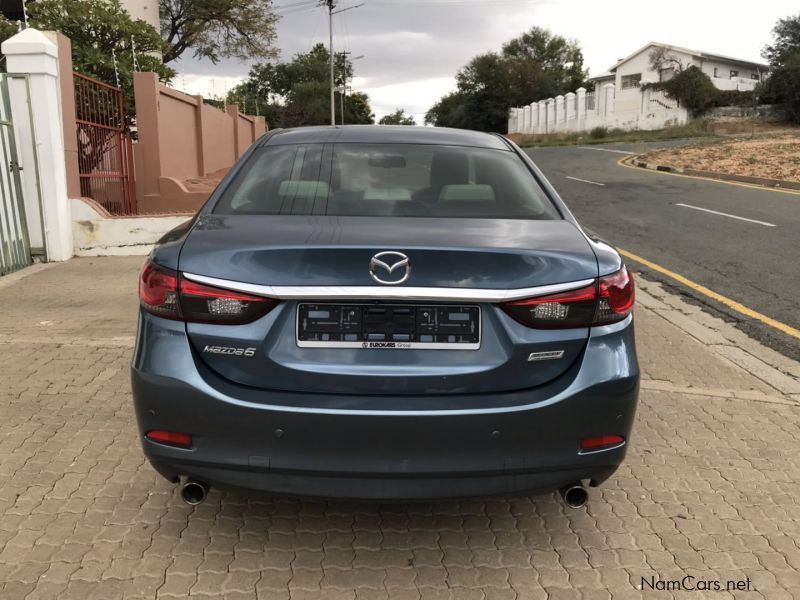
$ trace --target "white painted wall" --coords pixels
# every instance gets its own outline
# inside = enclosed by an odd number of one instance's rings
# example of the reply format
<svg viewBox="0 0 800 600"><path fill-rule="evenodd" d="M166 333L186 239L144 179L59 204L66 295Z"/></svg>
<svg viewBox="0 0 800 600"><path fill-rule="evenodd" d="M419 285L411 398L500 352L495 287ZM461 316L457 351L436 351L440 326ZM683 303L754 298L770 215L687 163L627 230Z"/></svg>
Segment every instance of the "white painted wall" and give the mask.
<svg viewBox="0 0 800 600"><path fill-rule="evenodd" d="M509 116L509 133L544 134L551 133L588 131L596 127L606 127L610 129L637 130L652 130L686 123L688 119L688 112L666 97L663 92L634 88L619 92L610 82L595 91L595 108L587 108L585 88L578 88L577 92L537 102L539 118L523 119L525 108L511 108ZM522 126L528 122L527 128Z"/></svg>
<svg viewBox="0 0 800 600"><path fill-rule="evenodd" d="M189 215L149 217L109 217L83 199L71 199L72 229L76 256L100 256L145 255L149 253L155 242L167 232L190 219Z"/></svg>

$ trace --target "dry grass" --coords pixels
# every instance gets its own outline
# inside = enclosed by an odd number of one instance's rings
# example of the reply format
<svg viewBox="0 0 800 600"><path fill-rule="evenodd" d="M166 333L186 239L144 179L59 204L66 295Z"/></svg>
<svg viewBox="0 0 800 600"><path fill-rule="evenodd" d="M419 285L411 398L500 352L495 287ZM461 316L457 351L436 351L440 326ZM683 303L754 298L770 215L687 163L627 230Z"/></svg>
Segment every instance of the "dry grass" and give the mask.
<svg viewBox="0 0 800 600"><path fill-rule="evenodd" d="M800 129L779 133L761 134L751 138L736 138L714 143L695 144L648 153L644 158L647 162L676 167L740 175L800 182Z"/></svg>

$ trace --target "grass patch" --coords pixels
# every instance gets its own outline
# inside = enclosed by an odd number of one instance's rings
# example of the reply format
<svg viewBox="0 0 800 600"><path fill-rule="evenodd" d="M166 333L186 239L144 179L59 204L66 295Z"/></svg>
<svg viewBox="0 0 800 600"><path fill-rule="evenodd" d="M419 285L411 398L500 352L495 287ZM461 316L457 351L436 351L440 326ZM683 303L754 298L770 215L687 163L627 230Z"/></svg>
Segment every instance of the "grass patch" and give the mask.
<svg viewBox="0 0 800 600"><path fill-rule="evenodd" d="M749 120L739 119L735 120L715 121L704 119L696 119L686 124L652 131L612 129L597 127L588 132L579 132L529 135L513 134L508 136L522 147L564 146L573 145L587 145L613 143L634 143L717 136L749 134L753 128L753 123ZM756 133L770 132L787 127L786 124L756 122Z"/></svg>

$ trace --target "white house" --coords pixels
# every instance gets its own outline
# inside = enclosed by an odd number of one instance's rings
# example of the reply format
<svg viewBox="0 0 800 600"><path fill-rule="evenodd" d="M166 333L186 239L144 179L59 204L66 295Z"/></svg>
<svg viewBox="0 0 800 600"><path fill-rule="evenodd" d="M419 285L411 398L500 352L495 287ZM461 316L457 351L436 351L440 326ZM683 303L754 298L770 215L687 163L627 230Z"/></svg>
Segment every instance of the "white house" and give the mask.
<svg viewBox="0 0 800 600"><path fill-rule="evenodd" d="M638 88L642 82L655 82L669 79L678 71L693 65L699 68L710 77L716 87L721 90L735 90L750 91L768 74L769 65L655 42L651 42L627 57L618 61L607 72L589 79L595 82L595 90L608 83L613 83L616 90L622 91L633 88ZM661 55L660 69L653 68L650 57L654 52Z"/></svg>

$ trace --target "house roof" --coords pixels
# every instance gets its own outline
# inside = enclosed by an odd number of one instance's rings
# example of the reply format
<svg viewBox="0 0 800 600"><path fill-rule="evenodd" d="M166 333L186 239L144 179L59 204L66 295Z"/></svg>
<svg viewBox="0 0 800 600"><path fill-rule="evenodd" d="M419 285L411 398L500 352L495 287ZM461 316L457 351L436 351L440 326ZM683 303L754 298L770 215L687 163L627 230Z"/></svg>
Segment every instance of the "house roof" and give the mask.
<svg viewBox="0 0 800 600"><path fill-rule="evenodd" d="M615 73L619 66L620 66L649 48L655 46L701 58L717 60L726 62L751 66L763 70L769 70L769 65L765 63L761 63L727 56L719 54L700 51L673 45L656 42L650 42L626 57L619 60L609 68L608 72L589 79L593 80L604 79Z"/></svg>

